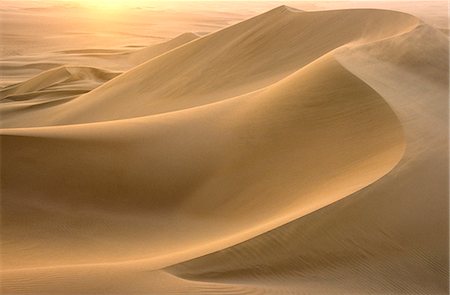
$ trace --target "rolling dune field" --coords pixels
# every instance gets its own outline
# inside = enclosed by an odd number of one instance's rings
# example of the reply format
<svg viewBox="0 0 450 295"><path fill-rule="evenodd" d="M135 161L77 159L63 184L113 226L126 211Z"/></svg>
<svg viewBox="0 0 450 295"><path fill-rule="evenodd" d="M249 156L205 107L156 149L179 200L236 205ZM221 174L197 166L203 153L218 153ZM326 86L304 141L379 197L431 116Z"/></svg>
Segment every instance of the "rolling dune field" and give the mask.
<svg viewBox="0 0 450 295"><path fill-rule="evenodd" d="M436 9L419 1L416 9L407 3L368 2L358 7L356 2L291 2L287 5L269 2L192 3L158 9L139 6L128 12L127 19L103 28L98 40L85 37L99 29L96 16L86 16L78 5L35 6L6 1L0 13L3 24L0 66L1 242L1 294L425 294L449 294L449 176L448 151L449 43L442 2L432 2ZM43 20L45 41L25 36L37 19ZM57 27L61 14L79 20L62 29ZM27 48L25 40L37 48Z"/></svg>

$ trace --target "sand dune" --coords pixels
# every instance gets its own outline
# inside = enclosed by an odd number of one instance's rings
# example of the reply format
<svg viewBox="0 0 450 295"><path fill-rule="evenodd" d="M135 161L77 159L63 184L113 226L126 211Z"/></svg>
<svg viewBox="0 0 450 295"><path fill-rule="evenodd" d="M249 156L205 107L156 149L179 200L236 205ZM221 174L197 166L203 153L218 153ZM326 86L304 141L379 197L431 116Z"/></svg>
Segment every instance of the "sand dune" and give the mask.
<svg viewBox="0 0 450 295"><path fill-rule="evenodd" d="M442 32L407 14L384 10L365 9L306 12L283 6L203 37L188 33L160 45L120 55L139 65L122 74L85 67L65 67L49 70L27 81L3 89L1 102L2 290L5 294L384 294L447 294L448 286L448 38ZM66 100L63 91L82 89L89 92ZM81 53L103 55L111 52Z"/></svg>
<svg viewBox="0 0 450 295"><path fill-rule="evenodd" d="M4 88L8 89L11 84L15 84L24 83L23 80L35 80L37 75L43 75L45 70L57 70L58 67L65 67L76 68L81 67L94 68L98 68L98 71L105 70L116 72L123 72L166 52L171 50L199 37L193 33L184 33L168 41L149 46L145 46L137 49L133 48L119 49L82 49L58 51L50 54L33 56L8 57L0 61L0 70L3 77L7 81L0 81L8 84ZM44 63L43 59L50 60ZM57 78L55 74L53 78Z"/></svg>
<svg viewBox="0 0 450 295"><path fill-rule="evenodd" d="M448 107L447 96L447 84L443 84L448 77L446 41L444 37L420 26L415 30L402 36L368 45L347 48L338 54L340 61L380 93L398 114L406 136L406 152L398 165L380 180L345 199L258 237L222 251L170 267L168 271L186 279L238 284L250 283L256 280L268 286L289 286L293 289L301 289L312 294L321 293L324 289L336 294L445 294L448 289L448 241L445 237L448 233L448 192L446 188L448 180L448 144L446 137L448 130L445 114ZM428 31L427 37L434 36L433 42L418 43L417 39ZM400 56L398 55L407 45L409 50ZM416 116L419 111L423 116ZM341 278L350 279L351 283Z"/></svg>
<svg viewBox="0 0 450 295"><path fill-rule="evenodd" d="M130 63L134 65L138 65L169 51L196 39L200 36L193 33L185 33L178 36L173 39L166 42L138 50L133 52L128 53L124 54L127 55Z"/></svg>
<svg viewBox="0 0 450 295"><path fill-rule="evenodd" d="M85 85L84 89L86 93L95 88L95 84L98 86L118 75L120 73L108 72L109 71L88 67L67 67L60 67L46 71L24 82L6 87L0 90L0 99L5 100L16 100L15 96L38 92L46 90L57 90L66 87L72 90ZM94 84L87 87L83 82ZM36 96L40 96L37 93Z"/></svg>
<svg viewBox="0 0 450 295"><path fill-rule="evenodd" d="M69 65L57 67L52 63L38 66L38 69L52 68L25 81L7 86L0 89L0 103L10 103L0 107L0 115L2 119L1 126L6 128L9 121L24 121L21 115L30 113L36 118L37 110L44 110L51 107L53 111L55 106L64 103L92 90L120 74L120 72L85 66L73 66ZM102 65L108 68L113 68L121 70L133 67L171 50L199 37L192 33L186 33L166 42L136 50L122 52L118 53L114 51L103 51L99 53L95 50L96 54L84 51L80 54L80 50L65 52L67 54L76 54L75 60L79 63ZM36 67L35 62L21 66L21 73L28 73L30 69L34 71ZM67 58L60 61L72 63ZM42 117L48 115L41 113Z"/></svg>
<svg viewBox="0 0 450 295"><path fill-rule="evenodd" d="M6 202L8 195L36 195L36 202L56 206L74 206L83 198L80 210L118 211L131 216L140 212L166 210L165 219L178 210L188 215L185 220L176 212L179 224L169 226L162 235L175 239L173 253L185 249L190 240L201 239L191 247L197 248L214 238L216 234L246 232L261 224L293 215L288 209L298 203L306 211L320 207L368 184L388 171L400 159L403 149L403 141L400 126L391 110L375 92L343 69L330 56L320 60L286 79L262 91L227 101L181 112L146 118L95 124L42 128L11 129L4 131L3 148L9 154L2 164L6 172L2 179ZM131 251L138 257L152 251L157 255L166 255L168 241L155 232L147 243L144 253L137 255L138 250ZM191 234L178 237L176 232L189 223L189 215L198 215L199 220L214 216L210 223L210 235L201 230L202 222L186 228ZM69 264L93 261L94 257L100 258L102 254L89 249L92 257L78 254L75 261L60 253L68 261L47 261L51 264ZM22 166L18 174L11 174L16 161L33 153L31 167ZM260 194L257 214L253 216L245 213L255 205L254 194ZM61 247L57 243L53 250L47 242L43 251L51 251L55 257ZM168 157L178 157L173 166L160 161ZM41 172L31 168L47 165L47 172L43 178ZM215 123L201 129L202 122L210 122L213 117ZM274 203L274 195L283 196L283 202ZM308 173L302 180L300 175L307 166ZM122 165L107 164L113 158ZM260 179L261 184L250 184L254 178ZM185 150L179 151L179 142L184 142ZM260 155L255 154L252 147L259 147ZM354 141L359 145L349 153ZM133 200L123 198L127 195L134 195ZM64 220L58 220L56 232ZM360 169L367 169L367 174L360 174ZM322 187L321 182L326 182L326 190ZM11 150L18 145L25 148ZM126 254L121 260L131 259ZM126 130L127 136L118 136ZM15 256L14 265L20 261ZM347 97L359 97L355 101ZM227 114L233 114L232 122ZM342 137L349 140L339 142ZM294 160L299 164L291 166ZM21 171L29 171L25 176ZM223 188L219 194L217 187ZM111 261L107 255L104 260Z"/></svg>
<svg viewBox="0 0 450 295"><path fill-rule="evenodd" d="M13 127L59 125L103 121L155 114L178 110L218 101L260 89L285 77L323 55L345 44L353 42L370 42L407 31L418 25L421 21L404 13L376 10L349 10L314 12L297 12L282 6L264 14L204 37L154 59L131 70L91 92L55 109L45 110L39 115L42 120L18 118L12 122L4 121L4 127ZM59 113L61 117L49 122L47 113ZM133 96L132 103L127 97Z"/></svg>

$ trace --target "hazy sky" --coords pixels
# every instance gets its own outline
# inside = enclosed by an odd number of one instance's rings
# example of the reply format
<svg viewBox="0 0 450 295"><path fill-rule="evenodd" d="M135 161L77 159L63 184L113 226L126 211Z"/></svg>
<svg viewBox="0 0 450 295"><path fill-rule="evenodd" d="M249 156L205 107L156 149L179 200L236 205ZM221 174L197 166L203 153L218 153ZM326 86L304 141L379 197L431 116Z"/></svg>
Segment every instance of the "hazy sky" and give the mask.
<svg viewBox="0 0 450 295"><path fill-rule="evenodd" d="M303 1L289 0L271 0L267 1L255 0L168 0L170 1L164 0L2 0L3 3L10 2L16 2L40 4L49 3L57 4L58 3L67 3L78 4L84 6L126 7L129 6L148 5L155 6L159 5L163 6L168 3L181 2L292 2L323 2L344 1L342 0L307 0ZM446 1L426 0L397 0L393 1L383 0L378 1L376 0L355 0L347 1L343 0L346 2L444 2Z"/></svg>

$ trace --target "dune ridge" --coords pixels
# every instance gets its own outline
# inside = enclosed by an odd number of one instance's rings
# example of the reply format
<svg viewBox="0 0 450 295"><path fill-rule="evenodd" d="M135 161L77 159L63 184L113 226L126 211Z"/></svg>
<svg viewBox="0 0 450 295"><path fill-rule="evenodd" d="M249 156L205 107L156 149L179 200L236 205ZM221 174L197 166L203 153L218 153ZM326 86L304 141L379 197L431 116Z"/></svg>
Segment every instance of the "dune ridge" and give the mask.
<svg viewBox="0 0 450 295"><path fill-rule="evenodd" d="M2 121L2 249L2 277L6 294L142 293L223 294L304 292L309 294L410 293L445 294L448 290L448 214L446 180L448 176L446 111L448 107L448 40L445 35L412 16L397 12L365 9L306 12L284 6L203 37L192 34L182 35L180 46L146 51L163 53L132 69L111 79L87 93L64 102L35 109L14 109L15 102L1 103ZM62 82L59 68L34 79L44 84L26 82L9 88L12 93L42 90ZM422 214L428 215L426 220L416 220ZM97 71L86 76L102 77Z"/></svg>
<svg viewBox="0 0 450 295"><path fill-rule="evenodd" d="M260 89L284 78L323 55L348 43L367 42L378 40L410 30L421 23L417 18L403 13L388 11L363 9L309 12L295 12L282 6L266 13L203 37L153 59L121 75L97 88L93 91L55 109L41 111L40 120L34 117L28 126L25 113L19 120L4 120L3 127L24 127L81 123L114 120L174 111L222 100ZM52 121L45 120L47 113L61 112L61 117ZM129 95L129 89L133 89L131 102L126 99ZM307 46L295 46L295 44L307 44ZM359 22L357 27L352 25ZM290 25L293 29L286 29Z"/></svg>

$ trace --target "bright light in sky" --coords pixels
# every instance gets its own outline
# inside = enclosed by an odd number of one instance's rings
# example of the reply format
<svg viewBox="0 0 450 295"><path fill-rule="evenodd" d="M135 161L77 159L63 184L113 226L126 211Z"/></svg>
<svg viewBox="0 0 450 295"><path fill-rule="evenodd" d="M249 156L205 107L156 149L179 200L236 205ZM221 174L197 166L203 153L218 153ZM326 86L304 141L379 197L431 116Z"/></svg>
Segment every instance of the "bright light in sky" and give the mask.
<svg viewBox="0 0 450 295"><path fill-rule="evenodd" d="M84 6L86 6L109 9L117 9L129 7L138 6L144 4L151 4L155 2L156 1L134 0L77 0L74 2L78 2Z"/></svg>
<svg viewBox="0 0 450 295"><path fill-rule="evenodd" d="M251 2L264 4L271 3L276 6L278 2L284 4L285 0L31 0L29 1L43 2L47 1L52 2L60 2L77 3L84 7L94 8L96 12L104 11L106 14L115 13L128 8L134 8L139 7L144 8L155 7L159 8L176 7L190 7L192 6L197 7L202 5L202 1L206 5L207 3L217 6L233 3L239 3L243 6L250 5ZM353 0L353 3L360 3L369 2L375 0ZM311 3L316 2L320 3L322 0L305 0ZM393 2L407 2L412 0L396 0ZM288 1L288 6L292 3L296 3L296 0L292 1ZM339 4L339 0L329 0L331 3L335 1ZM304 1L298 0L297 0L300 4ZM421 0L426 2L428 0Z"/></svg>

